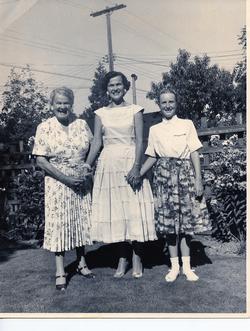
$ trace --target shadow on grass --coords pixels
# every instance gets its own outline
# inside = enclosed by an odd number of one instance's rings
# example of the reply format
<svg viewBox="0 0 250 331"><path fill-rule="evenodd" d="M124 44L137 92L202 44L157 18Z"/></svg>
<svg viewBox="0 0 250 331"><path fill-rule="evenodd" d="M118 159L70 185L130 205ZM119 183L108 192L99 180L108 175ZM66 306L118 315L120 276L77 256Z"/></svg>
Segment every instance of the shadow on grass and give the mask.
<svg viewBox="0 0 250 331"><path fill-rule="evenodd" d="M86 260L88 265L90 269L99 268L111 268L115 269L117 266L119 258L117 251L117 244L106 244L101 246L94 250L89 251L86 255ZM164 265L171 266L170 259L168 254L168 250L165 246L164 240L156 240L158 241L145 242L143 245L143 256L142 254L144 268L150 269L155 266ZM212 264L212 262L206 254L205 250L205 246L198 240L191 240L191 266L198 266L208 264ZM70 274L74 275L77 266L77 262L75 261L67 266L65 271ZM132 248L130 244L130 261L132 254Z"/></svg>
<svg viewBox="0 0 250 331"><path fill-rule="evenodd" d="M191 250L190 248L191 256L191 265L194 267L203 265L208 264L212 264L212 263L211 259L207 256L205 250L206 246L202 244L202 242L196 239L193 239L191 242Z"/></svg>
<svg viewBox="0 0 250 331"><path fill-rule="evenodd" d="M17 242L16 241L7 239L1 236L0 239L0 263L3 263L8 261L14 253L18 250L23 250L32 248L36 248L32 245L27 243Z"/></svg>

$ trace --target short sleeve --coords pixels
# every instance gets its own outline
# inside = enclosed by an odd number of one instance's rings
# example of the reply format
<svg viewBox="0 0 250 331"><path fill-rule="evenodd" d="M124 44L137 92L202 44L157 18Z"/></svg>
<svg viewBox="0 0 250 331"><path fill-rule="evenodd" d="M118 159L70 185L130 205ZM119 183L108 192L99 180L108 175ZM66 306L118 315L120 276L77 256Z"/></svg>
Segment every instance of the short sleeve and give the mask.
<svg viewBox="0 0 250 331"><path fill-rule="evenodd" d="M156 157L156 154L154 146L154 137L151 127L149 131L148 143L145 153L145 155L148 155L152 157Z"/></svg>
<svg viewBox="0 0 250 331"><path fill-rule="evenodd" d="M102 116L103 112L103 108L100 108L94 111L94 113L100 117Z"/></svg>
<svg viewBox="0 0 250 331"><path fill-rule="evenodd" d="M142 111L143 113L144 109L142 106L137 105L133 105L133 113L134 115L139 112Z"/></svg>
<svg viewBox="0 0 250 331"><path fill-rule="evenodd" d="M187 144L191 153L201 148L202 146L202 144L199 139L198 136L197 132L194 125L192 121L190 121L189 132L188 130L187 139Z"/></svg>
<svg viewBox="0 0 250 331"><path fill-rule="evenodd" d="M84 122L84 129L88 138L89 141L91 142L93 138L93 135L87 123L88 122Z"/></svg>
<svg viewBox="0 0 250 331"><path fill-rule="evenodd" d="M45 122L38 125L36 132L35 138L34 145L33 149L32 154L37 155L44 156L48 156L52 153L51 152L48 142L49 139L48 134L48 130L46 127Z"/></svg>

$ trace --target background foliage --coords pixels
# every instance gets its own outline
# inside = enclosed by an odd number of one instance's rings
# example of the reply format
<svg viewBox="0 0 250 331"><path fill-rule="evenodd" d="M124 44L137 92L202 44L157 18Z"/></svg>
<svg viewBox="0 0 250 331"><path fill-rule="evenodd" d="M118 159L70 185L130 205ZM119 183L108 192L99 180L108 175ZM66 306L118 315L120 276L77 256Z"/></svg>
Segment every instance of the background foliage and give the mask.
<svg viewBox="0 0 250 331"><path fill-rule="evenodd" d="M104 107L102 106L107 106L109 102L109 99L107 95L102 89L102 80L107 72L103 61L99 61L98 65L94 74L93 83L92 87L90 89L90 93L91 93L88 98L90 103L90 105L89 106L85 108L84 112L82 113L80 117L82 118L86 118L93 117L93 112L99 108Z"/></svg>
<svg viewBox="0 0 250 331"><path fill-rule="evenodd" d="M148 98L153 99L158 103L159 95L160 90L166 85L171 85L176 91L179 97L178 102L178 113L179 117L192 119L198 127L200 124L200 117L205 116L208 118L212 125L218 125L216 115L220 114L220 117L227 118L230 125L234 123L234 118L228 116L234 113L235 107L235 89L233 83L233 76L230 72L223 69L219 69L217 65L210 65L210 59L207 55L201 56L203 57L195 56L192 60L190 54L185 50L180 50L175 63L171 63L169 71L163 73L162 81L158 83L152 83L151 90L147 95Z"/></svg>
<svg viewBox="0 0 250 331"><path fill-rule="evenodd" d="M37 125L42 121L52 116L52 113L47 106L48 102L47 93L46 89L40 84L37 83L33 77L29 67L28 67L19 72L12 68L9 77L2 94L2 101L3 105L2 110L0 113L0 141L5 142L15 142L19 140L23 140L26 146L30 137L35 135Z"/></svg>
<svg viewBox="0 0 250 331"><path fill-rule="evenodd" d="M13 186L16 190L17 198L20 202L20 208L15 216L15 223L12 229L12 223L9 228L12 233L13 238L18 239L43 239L44 221L44 173L40 170L34 169L36 168L32 168L27 170L23 173L18 175L14 180Z"/></svg>
<svg viewBox="0 0 250 331"><path fill-rule="evenodd" d="M213 221L213 235L220 240L227 241L234 239L241 241L245 241L246 237L246 150L239 147L238 135L234 135L223 143L221 152L213 154L212 162L210 164L210 170L205 173L205 181L207 185L211 186L213 194L213 198L210 202L210 215ZM220 147L219 137L215 135L211 137L211 146L216 147Z"/></svg>

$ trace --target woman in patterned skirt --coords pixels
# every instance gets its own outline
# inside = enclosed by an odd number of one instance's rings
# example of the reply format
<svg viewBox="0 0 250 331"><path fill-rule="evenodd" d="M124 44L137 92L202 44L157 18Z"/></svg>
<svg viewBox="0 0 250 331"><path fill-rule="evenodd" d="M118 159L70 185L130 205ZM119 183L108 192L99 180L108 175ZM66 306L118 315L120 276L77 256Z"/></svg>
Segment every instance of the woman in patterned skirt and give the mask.
<svg viewBox="0 0 250 331"><path fill-rule="evenodd" d="M66 290L66 278L63 261L64 261L64 252L76 248L78 263L77 272L83 276L89 278L94 278L94 274L89 270L86 264L84 252L84 245L91 244L90 233L90 210L91 196L88 187L88 182L82 175L83 169L85 165L84 161L88 152L92 135L87 123L83 120L77 119L72 112L74 97L72 90L62 87L52 91L50 99L52 109L55 116L41 123L37 128L33 150L33 154L37 156L37 163L45 172L45 224L44 243L43 247L55 253L56 259L56 289L61 290Z"/></svg>
<svg viewBox="0 0 250 331"><path fill-rule="evenodd" d="M160 92L159 101L160 110L163 118L162 122L150 128L148 144L145 154L149 156L142 167L141 172L142 177L154 164L154 176L153 183L155 199L155 207L156 229L157 235L166 239L169 249L171 264L171 270L167 274L165 278L167 282L171 282L175 281L180 271L178 253L178 242L180 242L180 248L182 257L183 273L189 281L197 281L199 278L190 267L190 242L191 236L195 233L206 231L210 229L210 223L203 194L203 189L199 155L198 151L202 146L192 121L178 118L176 114L177 104L177 96L175 91L170 88L165 88Z"/></svg>
<svg viewBox="0 0 250 331"><path fill-rule="evenodd" d="M143 242L156 239L154 220L153 196L148 180L144 179L139 188L137 185L141 182L140 173L143 143L143 128L142 107L134 104L129 104L124 100L124 96L131 85L124 74L117 72L108 72L103 81L103 88L110 98L109 106L96 110L94 139L86 162L90 169L102 145L103 149L98 159L95 175L92 198L92 240L107 243L117 243L117 250L119 257L119 262L114 277L119 278L123 277L128 267L128 241L132 242L133 252L133 271L132 276L139 279L142 275L142 269L141 254Z"/></svg>

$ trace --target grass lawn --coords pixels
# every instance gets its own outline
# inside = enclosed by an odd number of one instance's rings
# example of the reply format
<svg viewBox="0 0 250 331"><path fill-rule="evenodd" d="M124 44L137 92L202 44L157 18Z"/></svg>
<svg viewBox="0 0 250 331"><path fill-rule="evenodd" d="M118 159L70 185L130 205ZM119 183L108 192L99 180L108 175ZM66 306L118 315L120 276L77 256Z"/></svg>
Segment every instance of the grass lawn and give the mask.
<svg viewBox="0 0 250 331"><path fill-rule="evenodd" d="M65 260L70 277L68 287L65 293L56 291L54 275L54 255L42 249L33 249L25 247L0 248L0 264L1 268L0 291L0 313L246 313L246 283L245 256L211 255L207 256L206 251L200 242L195 242L192 251L196 252L192 257L192 264L196 266L196 270L201 279L197 283L187 282L184 276L180 276L175 283L166 283L164 277L168 269L167 261L164 257L158 244L145 246L145 268L143 278L133 280L130 269L123 279L114 279L113 275L115 270L116 260L113 253L116 245L97 245L89 249L87 256L89 265L97 275L96 279L86 279L73 273L75 257L75 252L67 252Z"/></svg>

